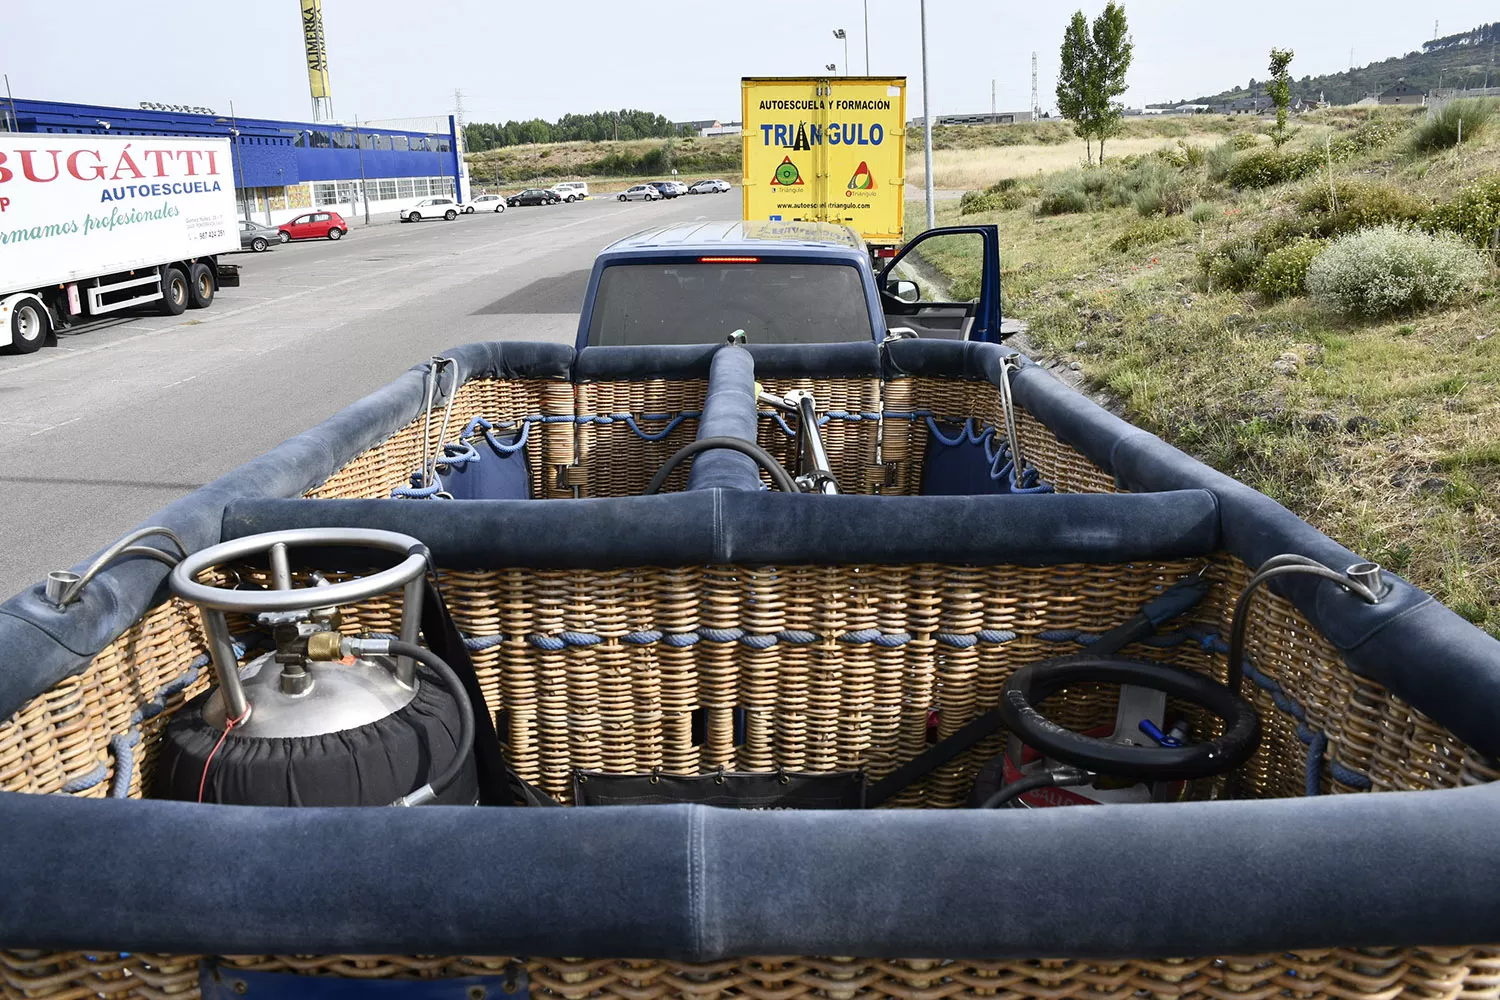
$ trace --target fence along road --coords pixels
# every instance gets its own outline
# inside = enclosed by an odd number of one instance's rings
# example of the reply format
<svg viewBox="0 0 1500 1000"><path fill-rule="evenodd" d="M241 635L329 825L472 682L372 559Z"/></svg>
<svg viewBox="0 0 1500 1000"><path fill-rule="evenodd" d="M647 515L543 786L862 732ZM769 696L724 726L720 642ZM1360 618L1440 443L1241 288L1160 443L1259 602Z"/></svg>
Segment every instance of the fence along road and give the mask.
<svg viewBox="0 0 1500 1000"><path fill-rule="evenodd" d="M306 429L442 349L474 340L572 339L588 270L598 249L614 239L656 223L738 215L738 194L625 205L607 196L572 205L512 209L500 215L480 213L454 220L355 228L344 240L285 244L265 253L225 257L242 266L242 287L224 290L213 308L172 317L146 315L103 322L29 356L0 356L0 524L6 525L0 553L0 600L92 554L167 503Z"/></svg>

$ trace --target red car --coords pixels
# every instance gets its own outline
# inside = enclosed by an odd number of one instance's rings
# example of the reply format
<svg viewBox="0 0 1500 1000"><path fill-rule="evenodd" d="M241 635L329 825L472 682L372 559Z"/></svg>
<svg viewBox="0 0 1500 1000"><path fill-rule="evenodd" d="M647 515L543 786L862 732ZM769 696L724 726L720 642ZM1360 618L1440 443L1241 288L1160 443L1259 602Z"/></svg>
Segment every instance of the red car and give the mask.
<svg viewBox="0 0 1500 1000"><path fill-rule="evenodd" d="M331 240L339 240L349 229L344 219L337 212L319 211L301 215L279 226L280 242L286 243L294 239L302 239L327 238Z"/></svg>

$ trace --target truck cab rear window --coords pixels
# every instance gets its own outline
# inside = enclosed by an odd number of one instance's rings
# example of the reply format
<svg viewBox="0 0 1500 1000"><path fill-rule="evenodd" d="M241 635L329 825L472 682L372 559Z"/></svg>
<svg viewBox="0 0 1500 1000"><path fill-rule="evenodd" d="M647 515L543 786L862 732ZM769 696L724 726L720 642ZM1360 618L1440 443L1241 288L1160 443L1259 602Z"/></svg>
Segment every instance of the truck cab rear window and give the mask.
<svg viewBox="0 0 1500 1000"><path fill-rule="evenodd" d="M871 319L857 268L851 265L784 263L726 264L685 262L665 264L614 265L604 268L594 303L588 338L588 345L693 344L721 342L735 330L743 330L749 343L789 344L872 341Z"/></svg>

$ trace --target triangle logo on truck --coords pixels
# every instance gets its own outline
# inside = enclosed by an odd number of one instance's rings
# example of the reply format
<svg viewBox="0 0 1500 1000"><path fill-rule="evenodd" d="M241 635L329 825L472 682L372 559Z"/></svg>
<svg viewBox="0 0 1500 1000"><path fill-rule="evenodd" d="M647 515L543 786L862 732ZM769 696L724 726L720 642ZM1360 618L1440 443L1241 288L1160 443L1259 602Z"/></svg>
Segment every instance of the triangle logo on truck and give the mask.
<svg viewBox="0 0 1500 1000"><path fill-rule="evenodd" d="M862 160L847 186L851 190L874 190L877 186L866 162Z"/></svg>
<svg viewBox="0 0 1500 1000"><path fill-rule="evenodd" d="M796 186L804 184L798 168L787 155L776 169L771 184L775 186Z"/></svg>

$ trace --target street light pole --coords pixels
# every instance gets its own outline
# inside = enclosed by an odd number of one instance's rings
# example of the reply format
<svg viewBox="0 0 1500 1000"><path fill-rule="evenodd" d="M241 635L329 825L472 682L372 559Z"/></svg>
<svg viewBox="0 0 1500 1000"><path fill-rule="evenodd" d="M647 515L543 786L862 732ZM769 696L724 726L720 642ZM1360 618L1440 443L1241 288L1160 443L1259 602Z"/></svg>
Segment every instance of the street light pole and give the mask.
<svg viewBox="0 0 1500 1000"><path fill-rule="evenodd" d="M932 146L929 88L927 56L927 36L925 12L925 0L920 2L922 66L924 151L925 171L926 221L928 229L935 228L935 215Z"/></svg>
<svg viewBox="0 0 1500 1000"><path fill-rule="evenodd" d="M844 66L844 75L848 76L848 47L847 32L843 28L833 30L833 36L839 40L843 40L844 44L845 59Z"/></svg>
<svg viewBox="0 0 1500 1000"><path fill-rule="evenodd" d="M368 184L365 173L362 156L362 147L360 140L359 125L357 115L354 115L354 140L360 169L361 181L361 190L363 198L364 224L369 225L369 207Z"/></svg>

